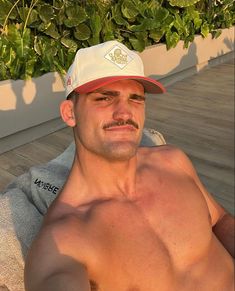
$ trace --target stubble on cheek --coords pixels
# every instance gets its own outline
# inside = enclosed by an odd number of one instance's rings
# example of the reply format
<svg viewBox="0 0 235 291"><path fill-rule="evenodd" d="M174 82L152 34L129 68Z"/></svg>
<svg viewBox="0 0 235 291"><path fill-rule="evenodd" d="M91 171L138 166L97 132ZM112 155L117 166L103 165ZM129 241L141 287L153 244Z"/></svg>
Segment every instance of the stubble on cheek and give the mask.
<svg viewBox="0 0 235 291"><path fill-rule="evenodd" d="M131 158L136 154L141 138L141 134L133 134L133 132L130 132L130 137L125 140L121 140L121 138L115 137L114 133L107 133L103 126L109 123L101 123L97 126L90 127L86 128L86 122L78 122L74 128L74 133L76 141L77 146L82 148L96 155L104 158L108 160L119 161L129 160ZM141 133L141 129L136 129L134 129Z"/></svg>

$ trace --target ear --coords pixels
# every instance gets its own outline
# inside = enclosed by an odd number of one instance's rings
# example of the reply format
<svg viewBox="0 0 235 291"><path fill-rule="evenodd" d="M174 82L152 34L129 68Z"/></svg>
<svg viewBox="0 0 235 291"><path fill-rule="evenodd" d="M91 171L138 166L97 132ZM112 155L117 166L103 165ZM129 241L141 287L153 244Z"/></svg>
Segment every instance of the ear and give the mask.
<svg viewBox="0 0 235 291"><path fill-rule="evenodd" d="M60 105L60 113L63 120L68 126L73 127L77 124L76 123L74 113L74 106L73 101L69 100L64 100Z"/></svg>

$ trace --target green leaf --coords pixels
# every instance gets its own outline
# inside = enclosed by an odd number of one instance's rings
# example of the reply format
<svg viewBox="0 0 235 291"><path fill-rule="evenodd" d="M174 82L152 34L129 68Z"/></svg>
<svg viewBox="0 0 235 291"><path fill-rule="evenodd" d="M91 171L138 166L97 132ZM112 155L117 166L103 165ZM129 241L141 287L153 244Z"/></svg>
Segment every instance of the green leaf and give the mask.
<svg viewBox="0 0 235 291"><path fill-rule="evenodd" d="M40 68L41 74L45 72L56 71L55 60L56 60L55 56L56 57L58 51L57 46L55 41L50 39L49 37L39 37L37 41L41 51L40 60ZM38 74L38 70L34 70L36 71L36 74Z"/></svg>
<svg viewBox="0 0 235 291"><path fill-rule="evenodd" d="M54 19L56 23L56 24L60 26L64 24L64 20L66 19L65 10L65 9L62 5L61 9L57 10L59 11L55 10L55 15Z"/></svg>
<svg viewBox="0 0 235 291"><path fill-rule="evenodd" d="M71 30L63 30L62 32L62 36L66 38L70 38L70 37L72 34Z"/></svg>
<svg viewBox="0 0 235 291"><path fill-rule="evenodd" d="M173 15L170 15L162 22L161 27L161 28L165 30L169 30L174 24L175 19Z"/></svg>
<svg viewBox="0 0 235 291"><path fill-rule="evenodd" d="M129 26L129 29L134 32L144 31L149 30L160 27L161 23L156 21L153 19L144 19L142 20L140 25L135 25Z"/></svg>
<svg viewBox="0 0 235 291"><path fill-rule="evenodd" d="M27 17L27 16L30 11L30 14L28 19L27 21L27 25L29 25L29 26L33 23L39 20L38 13L34 8L33 10L32 8L31 13L29 8L25 7L25 8L22 7L18 9L20 17L23 22L25 22Z"/></svg>
<svg viewBox="0 0 235 291"><path fill-rule="evenodd" d="M162 22L166 20L169 15L169 11L166 8L160 7L156 9L155 9L153 14L155 21Z"/></svg>
<svg viewBox="0 0 235 291"><path fill-rule="evenodd" d="M170 5L174 6L183 7L187 7L193 5L201 0L169 0Z"/></svg>
<svg viewBox="0 0 235 291"><path fill-rule="evenodd" d="M10 47L8 53L8 54L5 59L5 65L9 68L13 67L15 59L16 59L16 54L12 47Z"/></svg>
<svg viewBox="0 0 235 291"><path fill-rule="evenodd" d="M162 29L154 29L150 31L149 36L151 38L156 42L159 42L161 38L162 38L164 34L164 30Z"/></svg>
<svg viewBox="0 0 235 291"><path fill-rule="evenodd" d="M159 2L154 0L151 0L147 2L147 7L145 11L145 16L148 17L152 18L154 17L157 10L161 7Z"/></svg>
<svg viewBox="0 0 235 291"><path fill-rule="evenodd" d="M98 13L93 13L95 14L91 15L89 22L90 26L93 36L98 37L100 33L102 28L101 19Z"/></svg>
<svg viewBox="0 0 235 291"><path fill-rule="evenodd" d="M22 33L21 27L17 27L16 25L9 25L8 30L8 38L11 43L13 48L16 53L18 58L23 59L27 58L28 52L30 51L31 47L30 29L25 29Z"/></svg>
<svg viewBox="0 0 235 291"><path fill-rule="evenodd" d="M223 30L219 29L211 32L212 33L212 37L215 38L217 38L221 35L222 31Z"/></svg>
<svg viewBox="0 0 235 291"><path fill-rule="evenodd" d="M169 15L169 12L164 8L156 8L152 16L154 17L152 17L141 19L138 21L142 24L130 26L130 30L133 31L139 31L150 30L161 27L164 21L166 21Z"/></svg>
<svg viewBox="0 0 235 291"><path fill-rule="evenodd" d="M38 31L43 32L48 29L51 24L51 22L45 23L46 22L42 22L39 26L38 24L38 28L37 26Z"/></svg>
<svg viewBox="0 0 235 291"><path fill-rule="evenodd" d="M89 17L97 12L100 16L102 15L98 12L100 12L99 10L100 6L96 7L98 6L94 4L97 2L93 1L94 2L90 5L86 5L85 8L84 6L85 12Z"/></svg>
<svg viewBox="0 0 235 291"><path fill-rule="evenodd" d="M101 32L103 39L103 41L107 41L115 39L115 26L113 24L111 19L107 18L105 20L104 18L103 27Z"/></svg>
<svg viewBox="0 0 235 291"><path fill-rule="evenodd" d="M61 10L62 9L64 5L64 1L58 0L53 0L53 7L54 7L59 10Z"/></svg>
<svg viewBox="0 0 235 291"><path fill-rule="evenodd" d="M74 33L75 38L79 40L86 40L90 38L91 32L90 28L85 24L84 23L80 24L77 28L76 26L76 29Z"/></svg>
<svg viewBox="0 0 235 291"><path fill-rule="evenodd" d="M57 28L54 23L50 23L50 25L46 28L47 29L43 32L54 39L58 39L60 37L60 33L59 35Z"/></svg>
<svg viewBox="0 0 235 291"><path fill-rule="evenodd" d="M206 37L209 33L209 26L207 22L204 22L201 27L201 34L204 36L202 37Z"/></svg>
<svg viewBox="0 0 235 291"><path fill-rule="evenodd" d="M168 31L166 34L166 41L167 49L169 49L176 46L180 39L180 35L179 37L178 33L174 32L172 34L172 31Z"/></svg>
<svg viewBox="0 0 235 291"><path fill-rule="evenodd" d="M68 17L68 18L64 20L64 24L68 27L73 27L78 26L78 25L86 20L87 20L88 17L85 10L81 7L76 5L77 6L70 6L66 8L66 14Z"/></svg>
<svg viewBox="0 0 235 291"><path fill-rule="evenodd" d="M190 22L193 22L194 26L194 27L196 30L200 29L202 23L202 19L201 19L199 11L195 10L195 7L193 6L191 6L186 8L184 13L183 16L184 21L186 26L190 27Z"/></svg>
<svg viewBox="0 0 235 291"><path fill-rule="evenodd" d="M67 38L63 37L61 40L61 43L67 48L68 48L73 51L77 51L78 46L76 42L74 40Z"/></svg>
<svg viewBox="0 0 235 291"><path fill-rule="evenodd" d="M92 33L92 37L88 40L90 46L93 45L100 43L100 33L102 28L101 19L98 13L93 13L95 14L91 15L89 22Z"/></svg>
<svg viewBox="0 0 235 291"><path fill-rule="evenodd" d="M64 19L64 22L65 26L69 27L70 28L78 26L80 23L81 22L77 19Z"/></svg>
<svg viewBox="0 0 235 291"><path fill-rule="evenodd" d="M148 38L148 34L146 30L145 32L137 32L136 31L135 36L130 36L129 40L131 44L134 49L140 52L144 50L147 43L148 43L147 36Z"/></svg>
<svg viewBox="0 0 235 291"><path fill-rule="evenodd" d="M21 69L22 65L22 61L19 61L21 60L16 58L9 67L9 71L12 78L13 79L17 79L19 75L19 78L22 78Z"/></svg>
<svg viewBox="0 0 235 291"><path fill-rule="evenodd" d="M180 14L175 14L175 17L174 26L177 30L179 35L187 35L188 33L188 27L185 22L183 17L182 19L179 15Z"/></svg>
<svg viewBox="0 0 235 291"><path fill-rule="evenodd" d="M38 37L36 36L34 40L34 50L37 54L41 56L43 52L42 49L42 47L40 37Z"/></svg>
<svg viewBox="0 0 235 291"><path fill-rule="evenodd" d="M185 9L184 15L187 20L192 20L200 18L200 15L199 10L198 12L195 8L195 6L190 6L186 8Z"/></svg>
<svg viewBox="0 0 235 291"><path fill-rule="evenodd" d="M131 19L135 18L139 13L139 12L132 0L124 0L122 4L121 9L122 13L126 18Z"/></svg>
<svg viewBox="0 0 235 291"><path fill-rule="evenodd" d="M0 13L0 24L3 25L6 18L11 9L13 4L10 1L6 0L0 0L0 8L1 6ZM11 12L9 16L10 19L16 19L18 14L16 8L14 8Z"/></svg>
<svg viewBox="0 0 235 291"><path fill-rule="evenodd" d="M194 34L187 36L184 41L184 48L188 48L190 42L193 42L194 38Z"/></svg>
<svg viewBox="0 0 235 291"><path fill-rule="evenodd" d="M9 78L7 64L6 66L6 61L9 56L10 52L9 54L10 47L9 42L6 36L4 35L0 35L0 80L4 80Z"/></svg>
<svg viewBox="0 0 235 291"><path fill-rule="evenodd" d="M23 78L25 79L29 79L33 76L35 65L37 61L37 59L35 55L31 55L33 56L26 62L25 67L24 77Z"/></svg>
<svg viewBox="0 0 235 291"><path fill-rule="evenodd" d="M4 80L8 79L7 68L5 65L5 62L4 61L0 61L0 80Z"/></svg>
<svg viewBox="0 0 235 291"><path fill-rule="evenodd" d="M128 23L122 16L120 5L118 4L119 5L115 5L111 8L112 14L112 16L114 20L118 25L122 25L127 26L128 24Z"/></svg>
<svg viewBox="0 0 235 291"><path fill-rule="evenodd" d="M129 40L131 44L134 49L135 50L140 52L144 50L145 46L145 44L144 40L142 40L132 37L130 37Z"/></svg>
<svg viewBox="0 0 235 291"><path fill-rule="evenodd" d="M148 3L148 2L137 0L132 0L133 3L136 8L141 16L144 17L145 17L146 10L147 10L149 6Z"/></svg>
<svg viewBox="0 0 235 291"><path fill-rule="evenodd" d="M201 27L202 21L203 20L199 18L195 18L197 19L194 19L194 25L196 30L197 30Z"/></svg>
<svg viewBox="0 0 235 291"><path fill-rule="evenodd" d="M50 56L56 56L57 52L57 49L55 45L55 42L50 39L49 37L45 36L41 36L39 37L35 37L34 44L34 49L38 55L45 59L47 56L48 54L48 58Z"/></svg>
<svg viewBox="0 0 235 291"><path fill-rule="evenodd" d="M47 23L51 21L54 17L54 11L52 6L48 4L42 4L44 5L39 5L37 9L39 14L39 16L43 22Z"/></svg>
<svg viewBox="0 0 235 291"><path fill-rule="evenodd" d="M10 47L9 40L7 36L8 35L3 34L1 35L0 36L0 57L3 58L8 55L8 52Z"/></svg>

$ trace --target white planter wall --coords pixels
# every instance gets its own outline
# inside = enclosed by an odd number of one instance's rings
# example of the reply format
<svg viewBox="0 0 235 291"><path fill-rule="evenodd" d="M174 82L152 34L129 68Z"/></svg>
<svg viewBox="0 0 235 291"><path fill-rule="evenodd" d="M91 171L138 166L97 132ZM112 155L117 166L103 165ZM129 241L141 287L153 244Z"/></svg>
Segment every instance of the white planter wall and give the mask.
<svg viewBox="0 0 235 291"><path fill-rule="evenodd" d="M234 39L235 27L228 29L224 29L219 38L213 40L210 34L206 39L198 35L195 37L194 42L189 45L188 49L184 49L184 42L180 41L174 49L167 50L165 45L161 44L151 46L141 53L141 56L145 65L145 74L161 81L167 85L178 80L178 79L199 71L211 63L217 63L226 60L226 58L230 58L234 57Z"/></svg>
<svg viewBox="0 0 235 291"><path fill-rule="evenodd" d="M64 88L63 83L59 75L55 73L50 73L26 82L21 80L13 81L8 81L10 80L0 82L0 111L1 109L0 118L0 136L3 137L25 129L54 119L59 116L59 110L58 110L60 101L64 99Z"/></svg>
<svg viewBox="0 0 235 291"><path fill-rule="evenodd" d="M21 145L39 137L50 133L63 127L64 125L59 116L59 104L64 98L64 88L62 80L58 73L48 73L38 78L27 81L18 80L16 81L8 80L0 82L0 153ZM204 39L200 36L196 36L194 41L187 50L183 48L183 43L181 40L174 49L167 50L165 45L161 44L150 47L140 54L145 66L145 74L162 81L166 86L174 82L197 72L209 64L224 61L225 59L234 57L234 27L229 29L225 29L220 37L216 39L212 39L211 35Z"/></svg>
<svg viewBox="0 0 235 291"><path fill-rule="evenodd" d="M29 81L15 80L17 81L9 80L0 82L0 153L4 152L11 149L57 130L65 126L59 117L59 104L64 98L64 88L62 78L56 73L49 73L37 78Z"/></svg>

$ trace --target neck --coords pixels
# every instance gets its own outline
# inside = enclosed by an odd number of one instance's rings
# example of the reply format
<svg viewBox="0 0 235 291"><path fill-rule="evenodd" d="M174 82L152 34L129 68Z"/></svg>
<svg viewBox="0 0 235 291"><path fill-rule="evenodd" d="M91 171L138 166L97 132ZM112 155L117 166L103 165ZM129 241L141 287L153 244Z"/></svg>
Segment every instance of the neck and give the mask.
<svg viewBox="0 0 235 291"><path fill-rule="evenodd" d="M122 161L111 161L91 153L76 152L74 162L68 179L64 189L70 190L69 191L65 191L82 201L86 200L86 201L98 199L125 198L131 199L135 195L136 189L136 181L137 159L136 155L128 160Z"/></svg>

